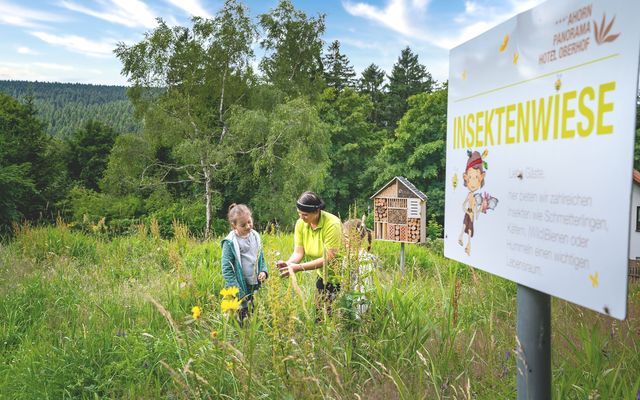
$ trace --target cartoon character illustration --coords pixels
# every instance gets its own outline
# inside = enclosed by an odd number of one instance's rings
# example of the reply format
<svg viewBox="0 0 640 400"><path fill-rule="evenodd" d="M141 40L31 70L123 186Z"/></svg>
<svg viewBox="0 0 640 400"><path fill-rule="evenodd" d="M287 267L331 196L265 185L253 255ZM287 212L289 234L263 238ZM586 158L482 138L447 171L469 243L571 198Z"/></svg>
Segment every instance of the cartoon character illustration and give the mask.
<svg viewBox="0 0 640 400"><path fill-rule="evenodd" d="M469 191L462 205L464 216L462 229L457 242L463 247L465 234L467 237L467 243L465 247L465 251L469 256L471 253L471 239L474 234L474 221L478 219L479 213L487 213L487 210L494 210L498 203L498 199L486 193L475 193L484 186L486 171L488 164L483 159L487 157L489 151L485 150L482 155L477 151L467 150L468 158L464 174L463 175L464 185Z"/></svg>

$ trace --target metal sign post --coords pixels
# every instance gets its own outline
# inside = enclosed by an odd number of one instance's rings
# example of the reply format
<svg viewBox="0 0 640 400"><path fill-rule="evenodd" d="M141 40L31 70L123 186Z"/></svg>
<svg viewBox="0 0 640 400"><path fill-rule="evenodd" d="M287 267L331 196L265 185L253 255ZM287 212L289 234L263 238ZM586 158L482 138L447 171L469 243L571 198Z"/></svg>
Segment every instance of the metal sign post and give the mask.
<svg viewBox="0 0 640 400"><path fill-rule="evenodd" d="M516 352L517 356L517 400L543 400L551 398L551 356L550 335L551 331L550 312L550 296L522 285L518 284L517 289L517 328L518 348Z"/></svg>

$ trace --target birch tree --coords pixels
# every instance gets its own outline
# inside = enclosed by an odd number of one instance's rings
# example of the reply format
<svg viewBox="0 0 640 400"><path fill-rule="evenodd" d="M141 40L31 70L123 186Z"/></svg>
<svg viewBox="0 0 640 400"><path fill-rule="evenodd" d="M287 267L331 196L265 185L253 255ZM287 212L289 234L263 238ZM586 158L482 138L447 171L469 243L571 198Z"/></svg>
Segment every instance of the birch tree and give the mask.
<svg viewBox="0 0 640 400"><path fill-rule="evenodd" d="M233 163L234 157L227 148L228 138L227 110L234 104L241 104L246 95L252 74L250 63L253 56L251 45L256 37L256 30L247 14L246 7L236 0L227 0L220 11L211 19L193 17L191 28L179 26L171 27L162 19L158 19L158 26L144 37L139 43L129 46L123 43L118 44L115 53L123 65L122 72L132 86L129 93L138 114L145 122L145 135L149 135L156 144L170 147L173 162L157 160L145 169L145 173L159 177L164 184L190 182L200 185L203 193L206 214L205 237L210 234L212 215L212 199L219 174ZM170 175L178 179L168 179Z"/></svg>

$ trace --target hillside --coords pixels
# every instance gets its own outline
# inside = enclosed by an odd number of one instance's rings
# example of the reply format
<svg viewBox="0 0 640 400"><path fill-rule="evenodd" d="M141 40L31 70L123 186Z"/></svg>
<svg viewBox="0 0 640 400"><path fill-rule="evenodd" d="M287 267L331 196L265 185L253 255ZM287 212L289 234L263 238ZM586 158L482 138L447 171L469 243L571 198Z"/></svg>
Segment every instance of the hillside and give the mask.
<svg viewBox="0 0 640 400"><path fill-rule="evenodd" d="M33 82L25 81L0 81L0 90L23 101L26 97L31 96L37 111L39 119L45 123L46 131L51 135L63 137L78 129L89 119L95 119L106 123L113 127L115 131L120 133L139 132L142 124L133 117L133 107L126 94L126 86L114 86L68 83Z"/></svg>

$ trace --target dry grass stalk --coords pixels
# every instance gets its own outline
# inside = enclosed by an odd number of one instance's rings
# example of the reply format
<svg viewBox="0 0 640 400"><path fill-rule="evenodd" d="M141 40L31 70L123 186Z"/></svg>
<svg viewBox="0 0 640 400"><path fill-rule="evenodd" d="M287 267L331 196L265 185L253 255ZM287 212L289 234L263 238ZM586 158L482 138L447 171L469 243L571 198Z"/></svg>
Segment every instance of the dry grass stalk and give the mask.
<svg viewBox="0 0 640 400"><path fill-rule="evenodd" d="M302 290L298 284L297 279L292 267L289 265L287 267L291 284L299 297L301 302L301 305L306 316L309 318L309 314L307 309L306 308L305 302Z"/></svg>
<svg viewBox="0 0 640 400"><path fill-rule="evenodd" d="M190 388L184 380L182 376L177 372L163 360L158 361L170 374L175 382L179 384L185 391L190 392Z"/></svg>
<svg viewBox="0 0 640 400"><path fill-rule="evenodd" d="M144 296L146 300L153 304L156 308L163 316L169 323L172 329L176 334L176 338L181 344L185 344L182 340L178 335L180 331L177 326L170 313L156 300L151 296L149 294L145 294Z"/></svg>

